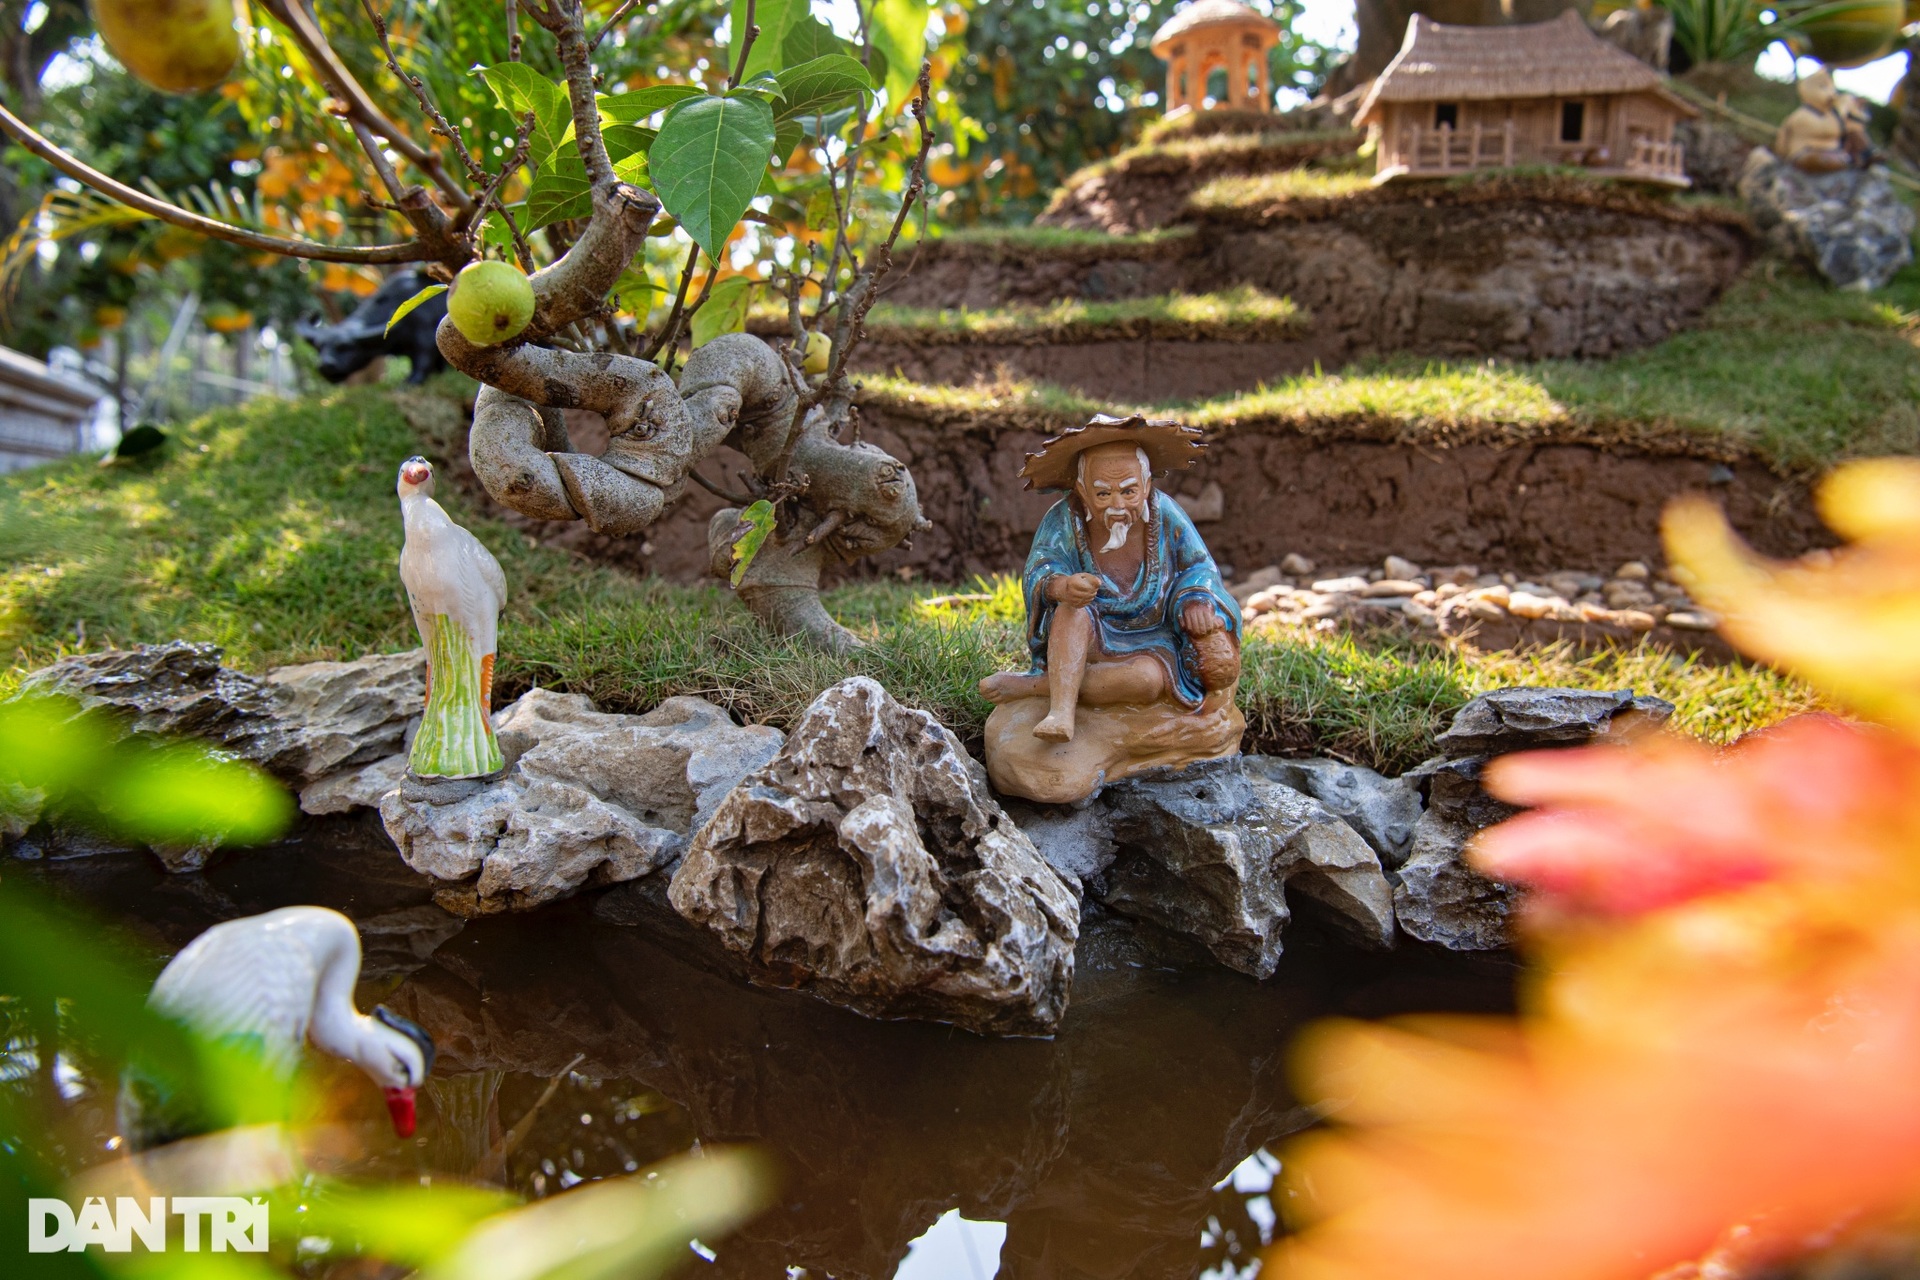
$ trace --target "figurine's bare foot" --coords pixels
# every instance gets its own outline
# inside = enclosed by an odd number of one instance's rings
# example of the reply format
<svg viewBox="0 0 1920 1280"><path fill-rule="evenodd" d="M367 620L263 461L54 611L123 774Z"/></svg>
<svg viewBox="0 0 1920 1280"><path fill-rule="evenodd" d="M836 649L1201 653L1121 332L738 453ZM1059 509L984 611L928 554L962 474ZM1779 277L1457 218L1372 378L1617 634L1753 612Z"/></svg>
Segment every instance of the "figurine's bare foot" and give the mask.
<svg viewBox="0 0 1920 1280"><path fill-rule="evenodd" d="M1036 738L1053 742L1068 742L1073 738L1075 727L1073 710L1069 709L1063 712L1055 710L1051 712L1034 726L1032 733Z"/></svg>
<svg viewBox="0 0 1920 1280"><path fill-rule="evenodd" d="M997 704L1033 696L1044 696L1046 692L1045 677L1013 672L1001 672L983 679L978 686L981 696L991 702Z"/></svg>

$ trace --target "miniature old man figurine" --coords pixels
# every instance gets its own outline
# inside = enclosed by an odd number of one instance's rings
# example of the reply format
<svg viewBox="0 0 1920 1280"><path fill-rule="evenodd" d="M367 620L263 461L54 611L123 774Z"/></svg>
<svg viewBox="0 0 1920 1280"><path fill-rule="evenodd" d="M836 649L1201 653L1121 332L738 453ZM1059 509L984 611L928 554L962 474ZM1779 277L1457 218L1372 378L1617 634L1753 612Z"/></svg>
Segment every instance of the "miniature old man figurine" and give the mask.
<svg viewBox="0 0 1920 1280"><path fill-rule="evenodd" d="M1799 81L1798 92L1801 102L1779 128L1771 148L1777 156L1805 172L1819 174L1866 166L1873 158L1873 150L1866 134L1866 109L1855 96L1836 92L1830 73L1822 68Z"/></svg>
<svg viewBox="0 0 1920 1280"><path fill-rule="evenodd" d="M1023 468L1029 487L1071 490L1042 518L1023 577L1032 669L994 675L980 684L982 695L998 705L986 726L986 766L999 791L1044 802L1077 803L1112 781L1154 766L1173 766L1236 753L1245 724L1232 699L1240 668L1240 612L1187 514L1152 484L1153 471L1188 467L1205 447L1197 430L1168 422L1097 417L1086 426L1048 440Z"/></svg>

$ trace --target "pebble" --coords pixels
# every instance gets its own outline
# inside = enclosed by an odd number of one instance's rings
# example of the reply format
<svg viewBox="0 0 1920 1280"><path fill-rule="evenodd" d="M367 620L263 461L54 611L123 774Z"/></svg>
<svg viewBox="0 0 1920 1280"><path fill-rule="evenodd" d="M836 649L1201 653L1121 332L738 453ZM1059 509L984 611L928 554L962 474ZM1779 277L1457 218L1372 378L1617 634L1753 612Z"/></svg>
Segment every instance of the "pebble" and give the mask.
<svg viewBox="0 0 1920 1280"><path fill-rule="evenodd" d="M1652 576L1649 568L1644 562L1636 561L1630 561L1620 565L1613 575L1616 579L1645 582Z"/></svg>
<svg viewBox="0 0 1920 1280"><path fill-rule="evenodd" d="M1518 617L1529 619L1541 619L1549 617L1554 611L1556 605L1564 605L1566 601L1521 590L1515 590L1511 594L1506 607L1509 612Z"/></svg>
<svg viewBox="0 0 1920 1280"><path fill-rule="evenodd" d="M1361 595L1371 585L1366 578L1358 576L1348 576L1317 581L1312 584L1313 591L1325 594L1344 594Z"/></svg>
<svg viewBox="0 0 1920 1280"><path fill-rule="evenodd" d="M1279 567L1281 572L1296 579L1309 576L1314 573L1317 567L1314 561L1297 553L1288 553L1281 561Z"/></svg>
<svg viewBox="0 0 1920 1280"><path fill-rule="evenodd" d="M1400 597L1411 597L1427 589L1424 583L1416 580L1388 577L1367 585L1361 593L1365 598Z"/></svg>
<svg viewBox="0 0 1920 1280"><path fill-rule="evenodd" d="M1382 566L1385 579L1404 581L1418 579L1424 577L1422 568L1413 562L1402 557L1390 554L1385 559Z"/></svg>
<svg viewBox="0 0 1920 1280"><path fill-rule="evenodd" d="M1668 613L1664 620L1666 625L1683 630L1709 631L1715 628L1717 620L1713 615L1704 611L1682 609Z"/></svg>
<svg viewBox="0 0 1920 1280"><path fill-rule="evenodd" d="M1480 575L1477 565L1463 564L1430 570L1428 576L1436 588L1444 585L1465 586L1472 584Z"/></svg>

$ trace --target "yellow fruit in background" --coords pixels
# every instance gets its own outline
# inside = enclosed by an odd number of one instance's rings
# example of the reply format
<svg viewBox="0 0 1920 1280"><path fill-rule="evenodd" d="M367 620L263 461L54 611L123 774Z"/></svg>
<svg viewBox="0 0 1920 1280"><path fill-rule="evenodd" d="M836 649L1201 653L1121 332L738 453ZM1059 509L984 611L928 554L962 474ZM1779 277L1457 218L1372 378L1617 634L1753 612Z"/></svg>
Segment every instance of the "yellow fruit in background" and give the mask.
<svg viewBox="0 0 1920 1280"><path fill-rule="evenodd" d="M803 366L804 372L809 375L817 375L827 373L832 349L830 340L820 331L808 331Z"/></svg>
<svg viewBox="0 0 1920 1280"><path fill-rule="evenodd" d="M114 56L137 78L156 89L177 94L212 89L226 79L239 60L241 50L232 0L91 0L97 29Z"/></svg>
<svg viewBox="0 0 1920 1280"><path fill-rule="evenodd" d="M127 317L127 308L111 305L97 306L94 312L94 322L101 330L113 330L124 324Z"/></svg>
<svg viewBox="0 0 1920 1280"><path fill-rule="evenodd" d="M534 294L528 277L514 265L499 261L482 261L469 264L458 273L447 296L448 316L461 334L477 345L491 345L512 339L524 331L531 319L535 308Z"/></svg>
<svg viewBox="0 0 1920 1280"><path fill-rule="evenodd" d="M1883 56L1898 37L1907 13L1906 0L1856 0L1856 2L1809 20L1800 30L1810 54L1830 67L1842 68L1860 65Z"/></svg>
<svg viewBox="0 0 1920 1280"><path fill-rule="evenodd" d="M211 309L205 319L206 328L216 333L227 335L243 332L253 325L252 312L229 306L221 308Z"/></svg>

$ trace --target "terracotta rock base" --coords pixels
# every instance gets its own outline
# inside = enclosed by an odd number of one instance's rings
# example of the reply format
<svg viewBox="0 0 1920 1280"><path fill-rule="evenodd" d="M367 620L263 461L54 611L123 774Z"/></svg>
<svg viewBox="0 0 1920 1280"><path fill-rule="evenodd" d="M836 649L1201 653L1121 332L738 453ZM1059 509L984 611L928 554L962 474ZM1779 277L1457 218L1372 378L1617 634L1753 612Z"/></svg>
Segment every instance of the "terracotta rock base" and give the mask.
<svg viewBox="0 0 1920 1280"><path fill-rule="evenodd" d="M1043 803L1072 804L1086 799L1105 785L1155 767L1170 767L1236 754L1245 729L1244 715L1230 702L1218 709L1189 712L1173 705L1082 707L1077 711L1075 735L1070 742L1056 743L1035 738L1032 729L1048 713L1048 698L1038 697L1012 700L995 708L985 728L985 752L989 777L998 792Z"/></svg>

